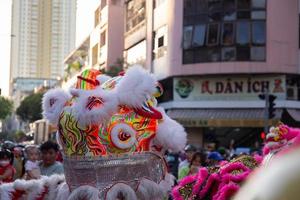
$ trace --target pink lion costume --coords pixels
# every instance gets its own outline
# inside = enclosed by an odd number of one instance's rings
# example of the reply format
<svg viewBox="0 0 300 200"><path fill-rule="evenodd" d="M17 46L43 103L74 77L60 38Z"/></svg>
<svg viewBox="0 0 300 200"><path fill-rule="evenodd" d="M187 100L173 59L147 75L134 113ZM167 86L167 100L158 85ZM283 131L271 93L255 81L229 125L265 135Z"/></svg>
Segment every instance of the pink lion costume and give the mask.
<svg viewBox="0 0 300 200"><path fill-rule="evenodd" d="M283 124L281 124L276 127L270 128L270 132L267 136L267 141L264 150L265 155L263 165L257 170L253 174L243 187L241 189L235 197L234 200L284 200L282 199L291 200L299 200L300 198L300 148L300 129L289 127Z"/></svg>
<svg viewBox="0 0 300 200"><path fill-rule="evenodd" d="M174 187L172 194L175 200L204 200L208 199L217 200L227 200L231 199L238 200L299 200L300 198L300 136L300 129L288 127L287 125L280 124L276 127L271 127L267 135L264 150L264 156L263 160L259 156L242 156L216 167L210 168L201 168L196 175L189 176L180 181L178 186Z"/></svg>
<svg viewBox="0 0 300 200"><path fill-rule="evenodd" d="M54 89L49 91L44 95L43 102L44 117L51 123L57 125L58 129L57 138L58 142L63 149L65 176L52 175L53 176L31 181L19 180L9 184L0 185L0 199L28 199L67 200L83 199L96 200L114 200L118 199L127 200L153 200L167 197L173 184L173 176L168 174L166 164L162 153L167 149L174 151L179 151L183 149L186 143L186 134L183 127L168 117L162 108L157 107L156 97L162 95L162 89L153 76L139 66L134 66L127 69L126 73L103 82L103 77L98 70L89 69L82 72L77 81L76 87L67 92L60 89Z"/></svg>
<svg viewBox="0 0 300 200"><path fill-rule="evenodd" d="M202 167L196 175L191 175L184 178L179 182L178 186L174 187L172 193L173 198L176 200L229 200L239 189L241 185L252 171L254 169L259 165L260 161L260 157L242 156L239 157L228 162L224 162L219 165L221 166L209 167Z"/></svg>

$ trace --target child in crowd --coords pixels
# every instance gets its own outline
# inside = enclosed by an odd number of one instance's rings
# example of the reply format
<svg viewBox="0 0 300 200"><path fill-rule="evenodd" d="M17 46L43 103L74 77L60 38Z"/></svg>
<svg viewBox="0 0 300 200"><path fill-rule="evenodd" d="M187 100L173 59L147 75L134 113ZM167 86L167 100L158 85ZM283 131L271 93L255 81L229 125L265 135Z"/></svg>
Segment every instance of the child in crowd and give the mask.
<svg viewBox="0 0 300 200"><path fill-rule="evenodd" d="M38 147L34 145L30 145L25 148L25 152L27 157L27 160L25 164L26 178L27 180L34 179L39 179L41 175L40 169L39 166L39 161L40 153Z"/></svg>
<svg viewBox="0 0 300 200"><path fill-rule="evenodd" d="M3 183L13 182L13 178L16 171L12 165L13 159L13 154L7 149L3 149L1 150L0 151L0 184Z"/></svg>

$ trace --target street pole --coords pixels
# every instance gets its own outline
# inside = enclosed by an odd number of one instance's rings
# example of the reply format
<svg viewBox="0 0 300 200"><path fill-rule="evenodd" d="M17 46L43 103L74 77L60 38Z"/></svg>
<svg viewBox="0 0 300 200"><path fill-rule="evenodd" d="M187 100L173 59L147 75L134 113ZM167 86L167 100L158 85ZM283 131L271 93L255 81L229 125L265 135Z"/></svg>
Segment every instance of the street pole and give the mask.
<svg viewBox="0 0 300 200"><path fill-rule="evenodd" d="M269 119L268 109L269 107L269 92L267 88L265 91L265 102L264 117L264 131L266 135L268 132L268 127L269 123L268 125Z"/></svg>

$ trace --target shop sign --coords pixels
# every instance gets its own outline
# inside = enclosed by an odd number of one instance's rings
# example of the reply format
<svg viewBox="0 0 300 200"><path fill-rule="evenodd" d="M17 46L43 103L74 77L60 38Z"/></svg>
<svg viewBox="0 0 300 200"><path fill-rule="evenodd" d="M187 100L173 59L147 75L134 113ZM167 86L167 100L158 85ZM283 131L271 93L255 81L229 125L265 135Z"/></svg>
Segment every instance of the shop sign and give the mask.
<svg viewBox="0 0 300 200"><path fill-rule="evenodd" d="M207 78L185 77L174 78L174 89L173 87L174 100L181 101L187 101L210 100L258 100L258 94L264 93L264 91L268 90L270 94L273 94L277 96L277 99L286 99L286 86L285 75L279 76L262 76L240 77L219 77Z"/></svg>

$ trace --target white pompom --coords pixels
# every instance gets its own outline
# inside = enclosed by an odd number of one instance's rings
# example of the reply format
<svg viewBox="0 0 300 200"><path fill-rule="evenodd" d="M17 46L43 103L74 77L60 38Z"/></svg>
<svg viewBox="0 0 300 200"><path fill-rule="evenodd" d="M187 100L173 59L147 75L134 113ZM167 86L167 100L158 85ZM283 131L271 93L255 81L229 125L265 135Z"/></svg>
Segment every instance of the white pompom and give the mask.
<svg viewBox="0 0 300 200"><path fill-rule="evenodd" d="M116 87L116 92L119 100L119 104L127 105L131 107L138 108L140 108L147 99L147 97L153 95L156 90L156 81L154 77L140 66L136 65L129 68L122 79L120 81Z"/></svg>
<svg viewBox="0 0 300 200"><path fill-rule="evenodd" d="M44 94L42 101L43 114L44 118L48 120L51 124L57 125L58 123L59 117L62 111L65 104L71 97L71 95L61 89L52 89L50 90Z"/></svg>

